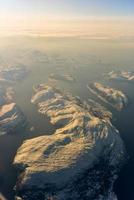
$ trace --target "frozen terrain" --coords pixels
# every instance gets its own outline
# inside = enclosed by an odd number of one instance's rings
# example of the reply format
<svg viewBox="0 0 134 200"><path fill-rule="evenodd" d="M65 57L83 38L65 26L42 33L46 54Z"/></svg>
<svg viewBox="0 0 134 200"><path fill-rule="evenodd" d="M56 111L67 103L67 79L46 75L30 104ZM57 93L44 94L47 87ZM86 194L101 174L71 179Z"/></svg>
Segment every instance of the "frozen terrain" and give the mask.
<svg viewBox="0 0 134 200"><path fill-rule="evenodd" d="M108 76L111 80L126 81L130 82L134 82L134 72L132 71L116 71L118 72L114 71L111 71L108 75Z"/></svg>
<svg viewBox="0 0 134 200"><path fill-rule="evenodd" d="M58 80L70 82L74 82L75 80L71 75L67 74L59 74L53 73L48 77L53 80L54 78L54 80Z"/></svg>
<svg viewBox="0 0 134 200"><path fill-rule="evenodd" d="M8 85L3 85L0 88L0 135L1 135L9 133L14 133L19 130L26 125L26 120L24 115L19 107L14 101L14 92L13 87L9 87ZM7 83L14 82L18 81L25 77L26 73L27 75L27 70L23 68L9 67L8 67L0 70L0 81L2 81L2 85L5 82Z"/></svg>
<svg viewBox="0 0 134 200"><path fill-rule="evenodd" d="M121 110L126 107L128 103L128 99L126 95L121 91L113 88L108 87L102 84L95 82L95 83L89 86L88 84L87 87L89 90L91 92L96 95L103 101L109 104L116 109L120 111Z"/></svg>
<svg viewBox="0 0 134 200"><path fill-rule="evenodd" d="M25 118L23 114L19 108L15 103L10 103L12 104L7 104L3 105L0 109L0 135L2 134L15 132L16 131L22 128L25 124L26 123Z"/></svg>
<svg viewBox="0 0 134 200"><path fill-rule="evenodd" d="M4 90L4 89L1 88L0 95L0 135L7 133L10 133L15 132L15 131L20 129L25 125L26 121L26 120L22 112L18 106L13 101L13 90L12 88L8 88Z"/></svg>
<svg viewBox="0 0 134 200"><path fill-rule="evenodd" d="M14 82L24 79L27 74L28 74L28 70L24 67L23 66L19 67L15 67L9 66L10 67L5 67L0 69L0 82L5 82L9 83L12 82L10 83Z"/></svg>
<svg viewBox="0 0 134 200"><path fill-rule="evenodd" d="M81 199L112 200L116 198L112 190L114 181L116 180L118 171L121 167L125 160L125 151L123 143L117 130L111 123L109 119L95 117L90 107L87 106L80 101L80 99L75 98L68 94L64 94L57 89L49 85L44 85L42 84L36 89L35 94L30 101L37 106L38 110L41 114L50 118L51 123L57 127L56 132L52 135L41 136L28 140L26 140L18 150L13 164L20 170L20 175L16 186L16 190L19 196L21 196L23 200L34 199L32 200L39 199L41 200L46 199L66 200Z"/></svg>

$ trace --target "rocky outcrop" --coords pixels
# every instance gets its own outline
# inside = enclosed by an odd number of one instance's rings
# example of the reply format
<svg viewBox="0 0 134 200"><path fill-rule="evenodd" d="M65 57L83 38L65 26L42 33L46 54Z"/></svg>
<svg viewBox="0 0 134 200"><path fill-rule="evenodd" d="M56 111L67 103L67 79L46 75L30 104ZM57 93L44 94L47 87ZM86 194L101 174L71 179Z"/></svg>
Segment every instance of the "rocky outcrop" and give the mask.
<svg viewBox="0 0 134 200"><path fill-rule="evenodd" d="M89 99L88 100L88 105L87 105L90 110L90 112L92 112L94 116L95 116L101 119L111 120L112 118L112 113L103 106L97 102L93 101L95 100Z"/></svg>
<svg viewBox="0 0 134 200"><path fill-rule="evenodd" d="M7 87L9 88L0 88L0 135L4 135L3 134L16 132L16 131L21 129L22 127L26 125L26 119L23 114L19 107L13 102L13 100L14 92L12 87Z"/></svg>
<svg viewBox="0 0 134 200"><path fill-rule="evenodd" d="M4 105L0 107L0 135L7 133L11 133L21 129L25 124L26 123L25 118L23 114L19 108L15 103L12 103L8 104L4 104Z"/></svg>
<svg viewBox="0 0 134 200"><path fill-rule="evenodd" d="M18 130L19 130L26 125L26 120L22 112L18 106L14 103L14 92L13 88L8 86L8 85L10 83L14 83L14 82L22 80L28 73L28 70L24 67L6 67L0 69L0 82L2 83L8 83L8 84L7 84L3 84L3 87L0 87L0 135L7 133L12 133L17 131Z"/></svg>
<svg viewBox="0 0 134 200"><path fill-rule="evenodd" d="M30 140L26 140L18 150L14 161L14 165L21 170L21 174L16 185L16 190L23 200L38 199L42 200L46 199L61 200L71 200L75 199L80 200L94 199L99 200L108 200L116 198L112 191L113 183L117 176L117 172L124 162L125 152L123 143L116 128L106 119L95 117L90 109L78 99L66 94L62 94L59 90L49 86L40 85L37 89L35 94L32 99L31 102L38 106L38 109L41 114L49 117L52 124L54 124L57 128L56 132L52 135L41 136Z"/></svg>
<svg viewBox="0 0 134 200"><path fill-rule="evenodd" d="M56 80L58 80L70 82L74 82L75 80L72 76L68 74L64 74L52 73L49 77L49 79Z"/></svg>
<svg viewBox="0 0 134 200"><path fill-rule="evenodd" d="M10 67L7 67L0 69L0 82L9 83L15 82L21 80L25 78L29 72L28 71L25 67L14 67L8 66Z"/></svg>
<svg viewBox="0 0 134 200"><path fill-rule="evenodd" d="M111 106L120 111L121 110L125 107L127 106L128 102L128 100L125 94L121 91L113 88L107 87L102 84L95 82L95 83L89 86L88 84L87 87L89 90L91 92L96 95L103 101L106 103L110 104Z"/></svg>
<svg viewBox="0 0 134 200"><path fill-rule="evenodd" d="M7 200L4 196L0 193L0 200Z"/></svg>
<svg viewBox="0 0 134 200"><path fill-rule="evenodd" d="M124 71L112 71L109 73L108 74L109 79L114 80L123 81L134 82L134 72Z"/></svg>
<svg viewBox="0 0 134 200"><path fill-rule="evenodd" d="M5 104L9 103L13 101L14 92L12 87L8 87L5 89L4 90L1 86L0 89L0 107Z"/></svg>

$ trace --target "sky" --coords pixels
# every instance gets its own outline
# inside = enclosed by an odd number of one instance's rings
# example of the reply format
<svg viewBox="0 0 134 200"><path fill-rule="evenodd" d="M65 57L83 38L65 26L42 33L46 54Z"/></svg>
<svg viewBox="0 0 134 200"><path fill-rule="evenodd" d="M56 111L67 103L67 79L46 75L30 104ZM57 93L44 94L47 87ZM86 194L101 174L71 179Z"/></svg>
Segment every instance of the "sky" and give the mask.
<svg viewBox="0 0 134 200"><path fill-rule="evenodd" d="M38 15L46 17L58 17L62 16L63 18L66 17L119 17L133 17L134 15L134 0L0 0L0 13L2 13L2 15L15 16L33 16Z"/></svg>
<svg viewBox="0 0 134 200"><path fill-rule="evenodd" d="M111 20L134 20L134 0L0 0L0 28L8 27L9 28L19 27L32 28L40 29L46 27L50 30L54 27L56 28L60 26L64 27L63 20L71 20L70 26L70 30L73 26L72 21L79 21L82 25L82 21L91 20L106 20L104 21ZM50 19L51 23L47 23ZM78 25L76 29L80 29ZM57 21L55 25L55 21Z"/></svg>
<svg viewBox="0 0 134 200"><path fill-rule="evenodd" d="M125 17L133 17L134 15L134 1L132 0L4 0L0 0L0 13L2 13L2 15L13 16L23 16L28 17L38 15L36 16L53 17L84 17Z"/></svg>

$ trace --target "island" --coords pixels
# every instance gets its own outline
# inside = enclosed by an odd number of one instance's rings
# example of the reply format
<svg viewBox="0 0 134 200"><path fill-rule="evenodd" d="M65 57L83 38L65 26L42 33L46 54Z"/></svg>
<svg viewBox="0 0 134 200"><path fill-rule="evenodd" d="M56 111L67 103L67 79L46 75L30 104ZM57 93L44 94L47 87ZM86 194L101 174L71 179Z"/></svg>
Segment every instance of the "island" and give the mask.
<svg viewBox="0 0 134 200"><path fill-rule="evenodd" d="M26 122L25 118L19 107L14 103L10 103L12 104L6 104L1 107L0 108L0 135L7 134L7 133L11 134L9 133L14 133L19 130L21 130L21 128L25 126Z"/></svg>
<svg viewBox="0 0 134 200"><path fill-rule="evenodd" d="M0 82L3 83L1 82L7 83L11 83L22 80L27 76L29 72L26 68L27 67L21 66L17 67L7 66L8 67L4 67L0 69Z"/></svg>
<svg viewBox="0 0 134 200"><path fill-rule="evenodd" d="M113 184L117 177L118 172L121 168L125 161L126 156L124 144L117 129L112 125L109 119L96 117L88 106L78 98L74 97L70 94L63 93L59 89L50 85L42 84L36 88L34 96L32 97L31 102L35 105L42 116L48 116L51 123L55 126L56 130L52 135L44 135L31 139L25 141L18 150L13 163L17 170L19 170L20 175L15 187L17 197L26 200L32 199L35 200L39 199L41 200L48 199L64 200L100 199L114 199L115 195L113 191Z"/></svg>
<svg viewBox="0 0 134 200"><path fill-rule="evenodd" d="M132 82L134 83L134 72L132 71L110 71L112 72L108 73L108 78L112 80L125 81L133 83Z"/></svg>
<svg viewBox="0 0 134 200"><path fill-rule="evenodd" d="M88 90L99 98L106 103L110 104L113 107L119 111L120 111L127 106L128 102L128 98L127 97L122 91L109 87L103 85L103 84L95 82L96 83L90 84L92 85L87 85Z"/></svg>
<svg viewBox="0 0 134 200"><path fill-rule="evenodd" d="M68 74L64 74L52 73L49 77L49 79L56 80L58 80L70 82L74 82L75 80L72 76Z"/></svg>
<svg viewBox="0 0 134 200"><path fill-rule="evenodd" d="M0 88L0 135L11 133L14 133L19 130L26 125L26 119L20 108L13 101L13 89L10 87L6 89Z"/></svg>

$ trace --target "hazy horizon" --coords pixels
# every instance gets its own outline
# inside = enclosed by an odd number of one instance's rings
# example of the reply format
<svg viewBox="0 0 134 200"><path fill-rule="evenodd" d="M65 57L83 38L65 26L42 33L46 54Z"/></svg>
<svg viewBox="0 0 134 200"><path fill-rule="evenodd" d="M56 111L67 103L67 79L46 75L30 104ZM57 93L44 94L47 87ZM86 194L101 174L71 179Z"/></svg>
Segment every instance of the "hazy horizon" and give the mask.
<svg viewBox="0 0 134 200"><path fill-rule="evenodd" d="M103 0L101 2L97 0L92 1L84 0L86 1L76 0L71 0L67 1L63 0L48 1L40 0L23 1L19 0L7 0L2 2L1 1L0 14L0 36L19 34L20 35L45 36L54 36L58 37L69 36L77 36L94 37L107 38L130 37L134 37L134 30L133 26L134 20L134 3L132 0L124 1L119 0L115 2Z"/></svg>

